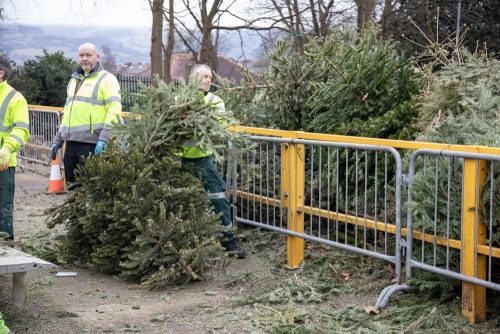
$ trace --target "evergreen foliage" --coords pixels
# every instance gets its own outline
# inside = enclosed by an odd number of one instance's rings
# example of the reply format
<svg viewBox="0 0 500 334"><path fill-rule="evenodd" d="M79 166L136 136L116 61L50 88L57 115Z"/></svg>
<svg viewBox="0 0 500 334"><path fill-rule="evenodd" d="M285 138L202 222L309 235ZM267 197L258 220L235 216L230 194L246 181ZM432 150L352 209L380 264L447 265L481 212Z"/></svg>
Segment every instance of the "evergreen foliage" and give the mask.
<svg viewBox="0 0 500 334"><path fill-rule="evenodd" d="M257 92L252 82L247 83L240 95L233 90L222 87L223 96L232 96L224 100L232 101L235 113L245 125L267 127L285 130L297 130L364 137L413 140L418 130L416 123L418 118L419 106L416 100L422 86L422 72L415 68L410 60L396 54L394 42L379 39L380 28L371 25L361 36L356 32L348 29L332 31L325 37L312 39L304 47L304 54L295 54L293 48L293 40L280 40L270 54L271 64L267 75L262 76L263 84L259 87L265 92ZM329 202L319 197L320 180L334 179L345 180L346 162L351 166L356 166L352 156L346 159L345 153L341 153L339 175L315 174L315 180L306 180L306 203L321 203L325 209ZM354 181L349 184L350 189L341 189L330 197L332 206L337 201L356 205ZM306 174L311 166L322 166L327 170L326 150L315 152L306 152ZM374 199L375 180L368 180L367 203L374 203L378 200L378 208L382 208L382 198ZM382 172L387 168L389 181L394 173L395 166L391 161L387 167L381 158L377 169ZM363 175L365 170L374 170L375 159L371 156L364 166L359 166L359 175ZM383 183L384 175L380 175L379 186ZM365 181L360 178L358 186ZM350 198L343 198L347 192Z"/></svg>
<svg viewBox="0 0 500 334"><path fill-rule="evenodd" d="M184 284L192 280L203 279L203 274L216 265L223 269L228 263L228 257L220 245L222 234L227 228L221 225L220 216L213 214L208 197L199 180L193 176L192 172L182 165L176 152L184 142L196 139L200 148L212 147L216 157L221 158L223 150L235 157L243 151L252 149L244 135L226 130L220 124L221 117L227 118L227 124L232 124L229 113L221 114L203 103L203 95L196 93L199 82L194 81L187 86L176 87L159 81L159 88L142 86L136 97L141 104L134 107L135 116L128 119L125 125L116 125L115 130L119 142L111 142L102 154L90 157L86 160L84 172L78 175L79 188L69 193L64 203L49 210L51 215L47 226L66 225L68 238L61 240L60 255L63 262L94 267L105 273L115 274L125 279L141 280L141 285L149 290L171 284ZM243 148L229 151L224 146L229 139Z"/></svg>
<svg viewBox="0 0 500 334"><path fill-rule="evenodd" d="M417 115L417 109L408 104L403 108L405 116L404 120L396 120L401 113L389 117L385 115L390 111L410 100L421 89L418 80L420 76L414 69L410 61L395 55L392 41L383 41L377 37L379 29L375 26L370 28L361 36L352 30L333 31L324 38L315 38L305 45L305 55L293 55L292 41L281 41L270 55L271 61L269 75L263 78L270 87L266 97L268 105L273 108L273 114L279 128L290 130L304 130L314 132L366 136L375 134L378 138L401 137L399 126L389 126L393 122L403 121L407 128L411 127L411 119ZM367 120L371 126L370 131L365 133ZM358 120L363 123L364 127L355 127ZM410 131L408 139L416 131Z"/></svg>
<svg viewBox="0 0 500 334"><path fill-rule="evenodd" d="M305 45L303 55L294 53L293 40L278 40L275 49L268 54L271 60L268 74L262 76L263 83L260 87L264 92L254 92L255 83L248 81L244 83L243 93L239 94L229 89L222 88L225 100L231 101L235 115L240 119L244 125L269 127L292 131L299 130L314 132L382 138L395 138L412 140L417 130L413 125L418 114L418 107L412 99L421 89L421 75L414 67L410 60L396 54L394 41L379 39L380 30L378 26L369 26L361 36L355 31L347 29L332 31L324 38L314 38Z"/></svg>
<svg viewBox="0 0 500 334"><path fill-rule="evenodd" d="M463 49L463 63L450 63L430 76L428 89L422 93L422 109L419 125L422 131L418 137L419 141L439 143L496 147L500 146L498 115L500 108L500 74L500 62L483 54L472 54ZM427 159L425 163L428 173L422 172L423 161L418 161L417 170L422 170L413 179L413 201L408 207L412 209L414 218L414 229L431 231L437 221L437 237L461 238L462 209L459 202L450 201L448 206L447 198L462 198L462 186L463 160L443 157ZM493 178L493 203L498 203L500 199L498 192L500 170L498 163L494 163L493 174L488 173L488 178L483 187L482 198L483 207L477 209L485 215L484 222L488 222L492 219L493 230L488 232L488 243L499 247L498 227L500 223L498 208L494 207L492 217L489 216L490 210L491 178ZM424 247L424 259L431 261L436 257L437 265L445 265L447 256L452 270L459 272L460 255L458 251L453 251L448 255L439 246L435 257L432 244ZM461 282L440 277L424 272L417 272L415 281L427 288L439 287L442 291L448 291ZM439 179L436 211L434 202L436 189L435 182L437 173ZM423 252L418 244L414 247L417 254ZM448 181L448 167L452 168L449 183ZM446 229L448 223L450 228Z"/></svg>
<svg viewBox="0 0 500 334"><path fill-rule="evenodd" d="M419 81L420 75L415 69L411 61L401 56L396 55L393 42L378 38L379 30L377 26L365 31L361 37L355 31L338 32L331 35L320 45L312 41L315 50L314 55L328 65L329 71L324 81L320 81L317 88L309 99L309 104L312 108L312 120L307 127L309 131L368 137L374 134L376 138L388 138L392 137L410 140L415 130L411 131L409 138L398 133L405 128L407 133L412 124L412 119L418 115L418 109L408 103L419 91L421 87ZM351 123L364 125L361 127L351 127ZM370 131L365 134L366 124L369 124ZM386 114L395 109L399 111L392 114ZM402 119L397 118L402 115L406 116Z"/></svg>
<svg viewBox="0 0 500 334"><path fill-rule="evenodd" d="M77 68L76 62L69 58L64 57L64 52L60 51L50 54L44 48L42 56L36 56L35 60L32 59L25 61L22 67L16 67L13 71L9 83L17 90L23 94L29 104L59 107L64 107L66 100L66 88L71 75Z"/></svg>

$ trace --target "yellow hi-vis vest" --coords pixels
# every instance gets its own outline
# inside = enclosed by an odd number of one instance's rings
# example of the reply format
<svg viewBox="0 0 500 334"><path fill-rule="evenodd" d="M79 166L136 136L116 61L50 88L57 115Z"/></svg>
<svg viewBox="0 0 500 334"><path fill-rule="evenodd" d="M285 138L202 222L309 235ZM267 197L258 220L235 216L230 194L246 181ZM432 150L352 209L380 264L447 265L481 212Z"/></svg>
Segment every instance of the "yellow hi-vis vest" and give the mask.
<svg viewBox="0 0 500 334"><path fill-rule="evenodd" d="M64 141L72 141L88 143L97 143L100 139L109 142L111 135L111 128L113 123L118 122L120 117L122 108L121 103L120 86L115 76L108 72L102 69L102 65L99 62L95 68L86 78L78 71L73 74L67 88L67 92L68 96L64 110L64 116L59 130L54 139L55 143L62 145Z"/></svg>
<svg viewBox="0 0 500 334"><path fill-rule="evenodd" d="M7 81L2 81L0 85L0 147L5 146L9 148L11 152L9 167L13 167L17 166L16 152L27 143L30 134L29 131L29 115L27 102L21 93L14 90L11 86L7 84Z"/></svg>
<svg viewBox="0 0 500 334"><path fill-rule="evenodd" d="M212 155L212 150L210 149L206 151L201 149L197 147L196 142L192 142L184 142L182 147L182 151L175 153L180 157L193 159L196 158L200 158ZM220 112L225 112L225 106L223 100L219 97L211 93L207 93L204 97L204 102L214 108ZM221 119L220 122L223 126L227 125L225 121Z"/></svg>

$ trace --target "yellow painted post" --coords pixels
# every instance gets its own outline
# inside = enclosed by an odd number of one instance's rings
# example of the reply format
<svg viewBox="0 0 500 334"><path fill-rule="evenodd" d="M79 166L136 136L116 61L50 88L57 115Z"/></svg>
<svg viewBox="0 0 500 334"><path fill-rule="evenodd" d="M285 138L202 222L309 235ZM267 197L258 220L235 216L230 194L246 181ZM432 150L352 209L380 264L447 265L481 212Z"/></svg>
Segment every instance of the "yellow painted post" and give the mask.
<svg viewBox="0 0 500 334"><path fill-rule="evenodd" d="M283 206L288 209L288 229L295 232L302 233L304 220L303 215L304 193L304 144L282 144L282 192ZM284 266L289 269L295 269L299 267L304 258L304 239L292 236L287 236L287 264ZM296 137L295 132L290 134Z"/></svg>
<svg viewBox="0 0 500 334"><path fill-rule="evenodd" d="M462 272L464 275L486 279L486 256L476 254L476 245L481 245L486 243L486 228L485 224L481 223L483 217L476 209L472 210L470 208L482 207L481 201L475 197L481 193L481 189L486 177L487 162L483 160L479 160L477 164L475 159L465 159L464 166L464 200L462 209L463 213L462 257ZM480 323L485 321L486 317L486 288L472 283L462 282L462 314L467 317L470 323Z"/></svg>

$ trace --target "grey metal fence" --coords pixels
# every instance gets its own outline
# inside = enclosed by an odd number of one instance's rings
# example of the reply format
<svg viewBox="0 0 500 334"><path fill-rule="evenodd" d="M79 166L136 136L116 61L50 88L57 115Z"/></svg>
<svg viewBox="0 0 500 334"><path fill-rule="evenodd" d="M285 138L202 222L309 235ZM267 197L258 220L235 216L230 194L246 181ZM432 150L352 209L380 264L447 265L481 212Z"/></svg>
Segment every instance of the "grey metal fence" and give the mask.
<svg viewBox="0 0 500 334"><path fill-rule="evenodd" d="M257 136L252 136L251 139L258 142L258 148L255 153L246 155L243 159L243 164L260 166L260 175L245 175L245 169L239 164L229 163L228 173L240 176L229 181L228 187L232 203L236 210L235 221L366 255L393 263L397 284L401 283L402 260L401 251L402 163L398 151L391 147ZM291 228L289 210L296 211L304 225ZM293 153L287 153L288 145L300 146L296 161ZM304 189L311 189L305 194Z"/></svg>
<svg viewBox="0 0 500 334"><path fill-rule="evenodd" d="M409 242L407 246L406 270L408 279L413 277L412 268L418 268L463 281L500 291L499 277L495 279L492 271L499 256L498 242L494 236L499 218L495 211L499 204L495 195L498 191L498 170L500 166L500 156L496 155L420 149L412 154L409 167L409 184L408 201L416 205L409 205L407 224ZM413 191L417 184L419 188L418 193ZM419 212L417 221L413 212ZM489 178L485 184L487 174ZM453 195L459 193L459 197Z"/></svg>
<svg viewBox="0 0 500 334"><path fill-rule="evenodd" d="M49 156L51 145L59 127L62 113L55 110L47 110L43 109L29 108L30 136L28 142L17 153L17 157L23 160L46 164L50 164L51 160Z"/></svg>

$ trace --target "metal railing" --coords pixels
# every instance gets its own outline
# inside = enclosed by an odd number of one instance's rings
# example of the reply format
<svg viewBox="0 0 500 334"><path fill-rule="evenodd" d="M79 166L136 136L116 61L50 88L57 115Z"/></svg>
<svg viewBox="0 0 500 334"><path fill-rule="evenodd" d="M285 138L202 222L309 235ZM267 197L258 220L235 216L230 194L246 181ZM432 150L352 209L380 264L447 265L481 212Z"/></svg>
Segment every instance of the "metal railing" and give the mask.
<svg viewBox="0 0 500 334"><path fill-rule="evenodd" d="M254 176L251 182L246 182L244 177L234 181L232 187L233 201L240 215L236 217L236 221L301 238L294 241L309 240L381 259L393 263L396 268L396 282L401 283L401 251L399 246L401 218L401 210L396 209L394 223L389 222L386 214L380 213L388 211L389 199L391 208L401 208L401 184L402 163L398 152L390 147L337 143L320 141L253 136L250 138L259 143L257 153L245 157L247 165L260 165L262 177L258 178ZM297 268L304 257L298 248L294 254L289 254L288 268ZM368 190L375 184L381 185L381 190L372 197ZM387 182L389 174L395 174L396 183L388 187ZM395 170L390 170L388 160L394 161L396 166ZM360 170L352 177L350 170ZM309 193L304 193L304 189L310 189ZM240 175L245 171L239 170Z"/></svg>
<svg viewBox="0 0 500 334"><path fill-rule="evenodd" d="M30 136L27 143L17 152L17 158L28 161L49 165L51 164L50 153L51 146L62 120L64 108L56 107L50 107L34 105L29 105L28 107L30 120ZM58 152L60 165L64 169L62 156L64 152L64 147ZM128 113L122 111L122 117L119 122L123 122L124 117L128 117Z"/></svg>
<svg viewBox="0 0 500 334"><path fill-rule="evenodd" d="M61 121L62 112L63 108L36 106L29 106L29 116L30 136L27 143L17 152L17 158L25 160L48 165L51 163L50 154L50 149L54 138Z"/></svg>
<svg viewBox="0 0 500 334"><path fill-rule="evenodd" d="M493 240L499 221L494 211L498 204L494 195L498 190L498 180L499 155L420 149L413 153L410 160L408 202L426 203L427 209L416 224L414 212L421 209L417 206L414 211L410 205L407 221L407 235L409 242L407 248L406 269L409 280L413 277L412 269L417 268L463 281L462 296L463 300L471 300L470 305L463 305L463 313L473 322L484 322L485 316L486 287L500 292L500 281L493 279L494 260L500 258L500 248L492 246L497 240ZM459 259L459 267L457 272L452 261ZM413 191L415 182L419 183L419 191ZM459 199L451 194L458 192L462 195Z"/></svg>
<svg viewBox="0 0 500 334"><path fill-rule="evenodd" d="M391 295L398 291L419 288L401 282L401 268L406 265L406 282L412 282L412 268L418 268L461 280L463 293L463 312L471 322L484 322L486 300L485 287L500 290L500 282L494 280L492 271L494 259L500 258L500 248L495 247L492 240L495 229L493 209L496 205L492 191L498 189L495 168L500 158L500 148L439 144L341 136L241 127L234 127L233 130L254 134L251 139L259 142L259 150L246 158L246 165L256 164L261 166L261 177L233 179L228 188L233 205L237 207L236 221L288 234L287 268L297 268L304 258L304 240L314 241L392 262L395 266L396 284L389 286L380 293L375 308L385 307ZM429 228L413 229L415 215L410 204L415 203L414 192L415 174L427 176L427 186L434 190L421 199L433 220ZM455 212L459 208L459 218L452 225L447 219L446 202L451 209L451 201ZM453 198L451 190L443 195L444 185L456 185L458 182L461 199ZM417 156L436 155L436 162L418 162ZM409 158L403 160L409 170L408 178L401 171L401 160L398 153ZM441 171L439 161L443 157L456 160ZM481 204L487 190L491 192L487 204ZM482 189L483 183L489 174L489 189ZM451 264L451 260L460 263L459 273ZM409 208L406 219L400 214L408 204ZM462 232L454 236L448 232L457 228ZM437 262L439 252L445 259L444 263ZM304 193L306 183L311 193ZM458 255L449 251L453 248L459 251ZM431 177L431 166L437 172ZM401 189L407 186L407 195ZM406 257L400 255L406 250ZM419 173L414 172L417 165Z"/></svg>

